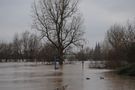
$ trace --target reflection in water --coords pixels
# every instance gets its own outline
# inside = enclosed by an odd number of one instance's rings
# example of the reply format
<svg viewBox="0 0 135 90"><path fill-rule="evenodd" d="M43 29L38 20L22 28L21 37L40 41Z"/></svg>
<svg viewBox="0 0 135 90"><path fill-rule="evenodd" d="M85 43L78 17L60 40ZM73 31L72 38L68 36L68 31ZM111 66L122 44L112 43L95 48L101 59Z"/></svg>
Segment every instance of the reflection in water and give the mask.
<svg viewBox="0 0 135 90"><path fill-rule="evenodd" d="M115 74L111 71L110 70L94 69L88 69L88 67L87 63L84 64L84 68L82 68L82 63L75 64L65 65L57 70L54 70L54 67L50 65L37 65L22 63L21 64L15 63L0 63L0 90L58 90L55 88L60 88L62 89L64 85L66 89L64 90L134 90L135 88L135 77L121 76Z"/></svg>
<svg viewBox="0 0 135 90"><path fill-rule="evenodd" d="M53 81L55 85L54 85L56 90L62 88L63 84L63 78L62 77L63 73L61 72L59 72L55 71L54 74L56 77L56 78L53 79ZM58 76L62 76L59 78L56 76Z"/></svg>

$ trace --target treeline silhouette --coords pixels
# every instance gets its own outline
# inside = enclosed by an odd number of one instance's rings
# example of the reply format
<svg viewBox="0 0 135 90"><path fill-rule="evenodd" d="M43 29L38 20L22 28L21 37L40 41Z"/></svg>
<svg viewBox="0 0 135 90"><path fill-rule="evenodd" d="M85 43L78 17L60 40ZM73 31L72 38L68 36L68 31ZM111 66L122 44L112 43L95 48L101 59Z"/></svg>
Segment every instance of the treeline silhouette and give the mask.
<svg viewBox="0 0 135 90"><path fill-rule="evenodd" d="M105 38L105 40L103 44L103 53L105 60L107 60L111 62L109 65L109 66L113 65L111 66L116 67L121 66L127 64L135 63L135 25L132 21L132 23L128 23L125 25L116 24L110 27L110 28L107 32Z"/></svg>
<svg viewBox="0 0 135 90"><path fill-rule="evenodd" d="M129 23L125 25L115 24L110 27L105 36L105 38L103 42L97 43L95 47L93 48L87 47L79 48L78 52L73 51L72 47L70 47L66 52L65 50L66 54L64 57L64 59L68 59L69 61L76 60L83 61L87 60L102 61L106 61L106 67L119 67L126 64L130 64L135 63L135 24L133 23ZM45 42L41 40L40 39L37 35L31 33L27 31L19 35L17 34L15 34L15 35L12 42L8 43L2 42L1 40L0 45L0 62L6 62L10 61L17 62L21 61L30 62L40 62L38 61L45 62L50 62L54 61L54 56L57 57L57 50L52 44L47 41Z"/></svg>
<svg viewBox="0 0 135 90"><path fill-rule="evenodd" d="M53 62L54 60L54 58L60 58L57 55L58 53L56 48L52 44L47 41L40 40L42 39L36 35L31 33L27 31L23 32L25 33L19 34L15 34L13 39L14 40L9 43L3 42L1 40L0 45L0 62ZM79 52L74 52L72 49L72 47L70 47L65 51L66 55L64 55L64 58L69 61L77 60L82 61L83 59L83 61L92 59L97 60L101 60L101 48L98 42L95 48L96 49L93 49L88 47L83 49L79 48L80 49Z"/></svg>
<svg viewBox="0 0 135 90"><path fill-rule="evenodd" d="M53 56L56 52L55 48L49 43L47 42L44 44L37 35L33 34L29 33L31 32L26 31L20 35L16 34L15 35L13 41L9 43L6 43L1 41L0 44L0 62L25 62L23 61L27 62L31 62L42 61L42 62L47 61L49 62L50 61L53 59Z"/></svg>
<svg viewBox="0 0 135 90"><path fill-rule="evenodd" d="M120 67L126 65L135 63L135 23L133 22L129 22L125 25L115 24L113 25L107 30L104 41L96 44L96 45L94 49L91 48L91 49L87 47L88 48L85 48L76 54L78 59L81 60L87 60L102 61L102 60L106 62L106 67L109 68L115 68Z"/></svg>

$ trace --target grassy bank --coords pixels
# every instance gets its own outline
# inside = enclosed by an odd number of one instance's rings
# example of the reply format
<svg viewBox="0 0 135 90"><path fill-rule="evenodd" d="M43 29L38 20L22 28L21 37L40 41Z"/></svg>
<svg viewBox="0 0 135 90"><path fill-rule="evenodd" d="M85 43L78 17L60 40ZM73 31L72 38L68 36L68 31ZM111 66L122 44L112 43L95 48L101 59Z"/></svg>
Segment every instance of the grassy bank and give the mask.
<svg viewBox="0 0 135 90"><path fill-rule="evenodd" d="M129 64L131 65L127 65L119 69L118 69L117 73L121 75L122 75L135 76L135 64Z"/></svg>

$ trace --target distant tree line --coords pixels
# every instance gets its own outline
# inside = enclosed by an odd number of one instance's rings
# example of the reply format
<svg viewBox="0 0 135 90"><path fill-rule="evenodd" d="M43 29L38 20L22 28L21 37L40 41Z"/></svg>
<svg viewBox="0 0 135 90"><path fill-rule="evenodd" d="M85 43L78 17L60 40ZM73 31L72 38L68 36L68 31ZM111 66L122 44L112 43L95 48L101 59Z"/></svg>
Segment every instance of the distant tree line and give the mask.
<svg viewBox="0 0 135 90"><path fill-rule="evenodd" d="M121 66L127 64L135 63L135 27L134 23L129 23L126 25L120 25L116 24L110 27L111 28L107 31L104 43L103 44L103 51L104 59L109 61L112 62L108 65L111 66L111 64L114 68L114 66L116 67Z"/></svg>
<svg viewBox="0 0 135 90"><path fill-rule="evenodd" d="M75 58L80 61L85 61L90 60L95 61L99 61L103 60L102 51L102 49L100 43L99 44L98 42L94 48L86 47L80 50L80 51L75 53Z"/></svg>
<svg viewBox="0 0 135 90"><path fill-rule="evenodd" d="M3 41L0 42L0 62L50 62L54 61L54 57L59 58L58 56L58 52L55 46L50 43L51 42L41 40L41 38L36 35L31 33L27 31L26 31L21 34L15 34L12 41L8 43L7 43ZM101 47L99 43L97 43L94 49L89 48L89 47L81 49L79 52L75 52L71 50L74 49L71 47L67 48L65 52L64 59L66 59L70 61L74 60L81 61L83 60L84 61L92 59L95 60L101 60Z"/></svg>
<svg viewBox="0 0 135 90"><path fill-rule="evenodd" d="M1 41L0 44L0 62L10 62L8 61L17 62L23 62L21 61L29 62L43 61L42 62L48 61L48 62L54 59L53 58L53 57L56 52L55 48L49 43L48 42L44 43L43 43L37 35L33 34L31 34L31 33L27 31L21 34L22 35L15 34L13 41L9 43L6 43Z"/></svg>
<svg viewBox="0 0 135 90"><path fill-rule="evenodd" d="M103 42L97 43L94 49L86 48L82 50L81 50L77 53L76 54L76 58L78 58L80 60L96 60L94 61L99 60L99 61L103 60L106 61L106 66L110 68L112 68L119 67L123 65L135 63L135 25L132 21L132 23L128 23L125 25L116 24L112 25L108 31L107 32L105 36L105 38Z"/></svg>
<svg viewBox="0 0 135 90"><path fill-rule="evenodd" d="M79 49L81 50L77 52L73 52L72 49L72 47L67 48L65 52L64 59L73 60L77 60L82 61L89 60L100 61L102 60L107 62L106 65L108 67L119 67L126 64L130 64L135 63L135 27L134 23L129 23L125 25L115 24L114 25L110 27L105 36L105 37L104 41L96 44L94 48L86 47ZM2 42L1 40L0 45L0 61L3 62L13 61L16 62L20 61L31 62L40 62L38 61L45 62L50 62L54 60L54 57L60 58L56 55L58 55L58 51L57 51L56 47L47 41L43 43L38 36L27 31L20 35L16 34L15 35L12 42L8 43Z"/></svg>

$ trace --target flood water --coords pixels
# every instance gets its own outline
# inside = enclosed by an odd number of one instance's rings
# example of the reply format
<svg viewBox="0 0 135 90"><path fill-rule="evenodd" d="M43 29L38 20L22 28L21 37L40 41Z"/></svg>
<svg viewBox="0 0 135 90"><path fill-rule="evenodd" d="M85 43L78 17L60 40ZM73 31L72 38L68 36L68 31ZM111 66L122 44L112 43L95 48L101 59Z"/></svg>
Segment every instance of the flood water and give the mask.
<svg viewBox="0 0 135 90"><path fill-rule="evenodd" d="M61 88L64 86L65 86L65 90L135 90L135 77L121 76L118 75L113 73L111 70L99 69L89 69L88 67L88 63L85 63L85 67L82 69L81 63L73 64L68 64L64 65L61 69L55 70L53 65L37 65L34 63L0 63L0 90L58 90L55 88Z"/></svg>

